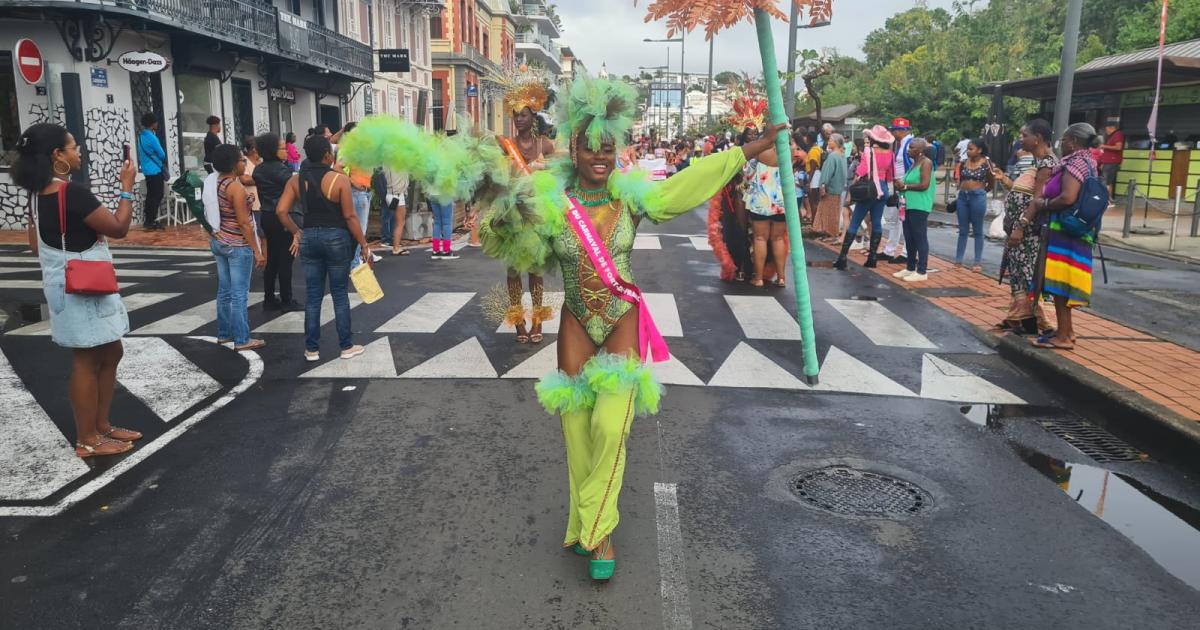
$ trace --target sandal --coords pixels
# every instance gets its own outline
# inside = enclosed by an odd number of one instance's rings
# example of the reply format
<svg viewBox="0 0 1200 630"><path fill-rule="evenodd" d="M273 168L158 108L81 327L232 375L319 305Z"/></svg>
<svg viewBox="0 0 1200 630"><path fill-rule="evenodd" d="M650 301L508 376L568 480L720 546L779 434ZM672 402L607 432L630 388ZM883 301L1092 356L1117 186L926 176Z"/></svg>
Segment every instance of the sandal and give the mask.
<svg viewBox="0 0 1200 630"><path fill-rule="evenodd" d="M1055 341L1055 337L1048 335L1044 335L1030 341L1032 346L1040 348L1064 350L1074 350L1074 343L1065 344Z"/></svg>
<svg viewBox="0 0 1200 630"><path fill-rule="evenodd" d="M786 288L786 283L784 279L778 278L772 282L773 286L777 288Z"/></svg>
<svg viewBox="0 0 1200 630"><path fill-rule="evenodd" d="M248 342L240 346L235 346L234 349L238 351L249 350L256 350L266 346L266 342L261 339L252 339Z"/></svg>
<svg viewBox="0 0 1200 630"><path fill-rule="evenodd" d="M516 325L516 343L523 344L529 343L530 337L525 328L525 322L522 321Z"/></svg>
<svg viewBox="0 0 1200 630"><path fill-rule="evenodd" d="M610 539L607 537L596 550L592 558L589 562L589 575L594 580L606 580L611 579L615 571L615 559L603 559L611 547Z"/></svg>
<svg viewBox="0 0 1200 630"><path fill-rule="evenodd" d="M543 335L541 331L541 324L539 323L534 325L532 330L530 332L529 341L534 344L540 344L543 340Z"/></svg>
<svg viewBox="0 0 1200 630"><path fill-rule="evenodd" d="M85 444L81 442L76 442L75 447L77 457L84 458L115 455L127 452L133 448L133 443L121 441L104 437L100 437L98 443L91 445Z"/></svg>
<svg viewBox="0 0 1200 630"><path fill-rule="evenodd" d="M126 442L130 442L140 440L144 435L140 432L119 427L113 426L106 432L100 432L101 436L114 440Z"/></svg>

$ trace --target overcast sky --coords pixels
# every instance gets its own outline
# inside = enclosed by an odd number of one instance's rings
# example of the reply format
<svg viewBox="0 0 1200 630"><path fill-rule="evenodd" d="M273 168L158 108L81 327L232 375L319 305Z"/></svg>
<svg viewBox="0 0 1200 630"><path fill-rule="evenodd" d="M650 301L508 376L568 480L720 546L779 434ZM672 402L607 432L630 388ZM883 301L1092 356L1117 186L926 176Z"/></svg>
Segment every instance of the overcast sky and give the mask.
<svg viewBox="0 0 1200 630"><path fill-rule="evenodd" d="M637 8L631 0L554 0L565 29L560 43L569 45L591 73L596 74L604 62L612 74L637 76L637 66L653 66L666 64L669 48L671 69L677 71L679 65L679 44L644 43L643 38L665 38L666 30L664 23L644 23L645 9L650 0L639 0ZM889 16L922 3L918 0L834 0L833 20L829 27L799 30L798 49L835 47L842 53L862 58L861 45L867 33L882 26ZM726 70L745 71L753 75L761 74L761 65L753 23L746 23L717 34L714 53L714 74ZM708 68L708 44L702 32L692 32L686 39L685 61L687 73L706 73ZM786 61L787 29L783 22L776 21L773 28L779 66L783 70ZM926 0L923 5L950 9L953 0ZM780 0L778 4L786 13L790 7L790 0Z"/></svg>

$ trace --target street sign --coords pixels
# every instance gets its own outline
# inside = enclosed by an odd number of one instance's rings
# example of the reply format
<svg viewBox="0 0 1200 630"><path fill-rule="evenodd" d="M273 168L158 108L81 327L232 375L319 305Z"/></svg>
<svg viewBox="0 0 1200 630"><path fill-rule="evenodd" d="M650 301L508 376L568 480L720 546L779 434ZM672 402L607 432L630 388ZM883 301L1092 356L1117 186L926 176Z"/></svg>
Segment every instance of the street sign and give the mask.
<svg viewBox="0 0 1200 630"><path fill-rule="evenodd" d="M93 87L108 88L108 77L106 68L95 67L91 67L90 72L91 84Z"/></svg>
<svg viewBox="0 0 1200 630"><path fill-rule="evenodd" d="M162 55L150 51L143 50L139 51L130 51L123 54L118 58L117 62L120 67L130 72L138 72L155 73L163 71L169 66L169 62Z"/></svg>
<svg viewBox="0 0 1200 630"><path fill-rule="evenodd" d="M469 98L473 98L478 97L478 86L473 84L467 86L466 91L466 96Z"/></svg>
<svg viewBox="0 0 1200 630"><path fill-rule="evenodd" d="M29 39L21 39L16 42L14 58L17 66L18 73L27 84L34 85L41 82L44 74L43 57L36 43Z"/></svg>
<svg viewBox="0 0 1200 630"><path fill-rule="evenodd" d="M409 49L383 49L378 51L379 57L379 72L410 72L410 53Z"/></svg>

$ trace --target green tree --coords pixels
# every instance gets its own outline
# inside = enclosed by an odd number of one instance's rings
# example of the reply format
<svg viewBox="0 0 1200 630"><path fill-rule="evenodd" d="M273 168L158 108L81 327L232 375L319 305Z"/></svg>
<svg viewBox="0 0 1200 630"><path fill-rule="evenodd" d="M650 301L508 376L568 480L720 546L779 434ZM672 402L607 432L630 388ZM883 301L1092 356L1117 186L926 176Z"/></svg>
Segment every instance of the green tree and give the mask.
<svg viewBox="0 0 1200 630"><path fill-rule="evenodd" d="M741 79L741 75L732 71L722 71L714 76L714 81L719 85L727 85L731 83L738 83Z"/></svg>
<svg viewBox="0 0 1200 630"><path fill-rule="evenodd" d="M1116 40L1117 49L1130 50L1157 46L1159 40L1161 3L1157 1L1152 0L1143 4L1138 10L1121 13L1117 21L1119 25ZM1200 0L1172 0L1168 6L1168 17L1166 35L1166 42L1171 43L1188 40L1200 36Z"/></svg>

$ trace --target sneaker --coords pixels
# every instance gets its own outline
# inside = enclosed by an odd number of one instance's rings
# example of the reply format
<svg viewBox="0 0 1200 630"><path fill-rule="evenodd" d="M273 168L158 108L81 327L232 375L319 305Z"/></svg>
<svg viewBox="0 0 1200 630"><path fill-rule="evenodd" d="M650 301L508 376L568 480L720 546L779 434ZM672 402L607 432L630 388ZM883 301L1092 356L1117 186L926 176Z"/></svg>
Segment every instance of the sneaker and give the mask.
<svg viewBox="0 0 1200 630"><path fill-rule="evenodd" d="M306 350L304 354L306 361L311 362L317 362L320 358L319 351L308 351Z"/></svg>
<svg viewBox="0 0 1200 630"><path fill-rule="evenodd" d="M372 262L379 262L383 260L383 258L377 254L372 253Z"/></svg>
<svg viewBox="0 0 1200 630"><path fill-rule="evenodd" d="M354 345L341 351L341 359L350 359L358 356L364 353L365 350L363 346L359 345Z"/></svg>
<svg viewBox="0 0 1200 630"><path fill-rule="evenodd" d="M432 252L430 256L431 260L441 260L443 257L443 253L441 252Z"/></svg>
<svg viewBox="0 0 1200 630"><path fill-rule="evenodd" d="M445 260L453 260L459 258L459 253L452 251L442 253L442 258Z"/></svg>
<svg viewBox="0 0 1200 630"><path fill-rule="evenodd" d="M892 274L892 277L900 279L903 279L909 275L916 272L904 269L899 271Z"/></svg>
<svg viewBox="0 0 1200 630"><path fill-rule="evenodd" d="M929 275L915 272L909 272L911 273L902 279L906 282L919 282L928 280L928 276Z"/></svg>
<svg viewBox="0 0 1200 630"><path fill-rule="evenodd" d="M905 255L899 255L892 257L891 262L893 264L905 264L909 261Z"/></svg>

